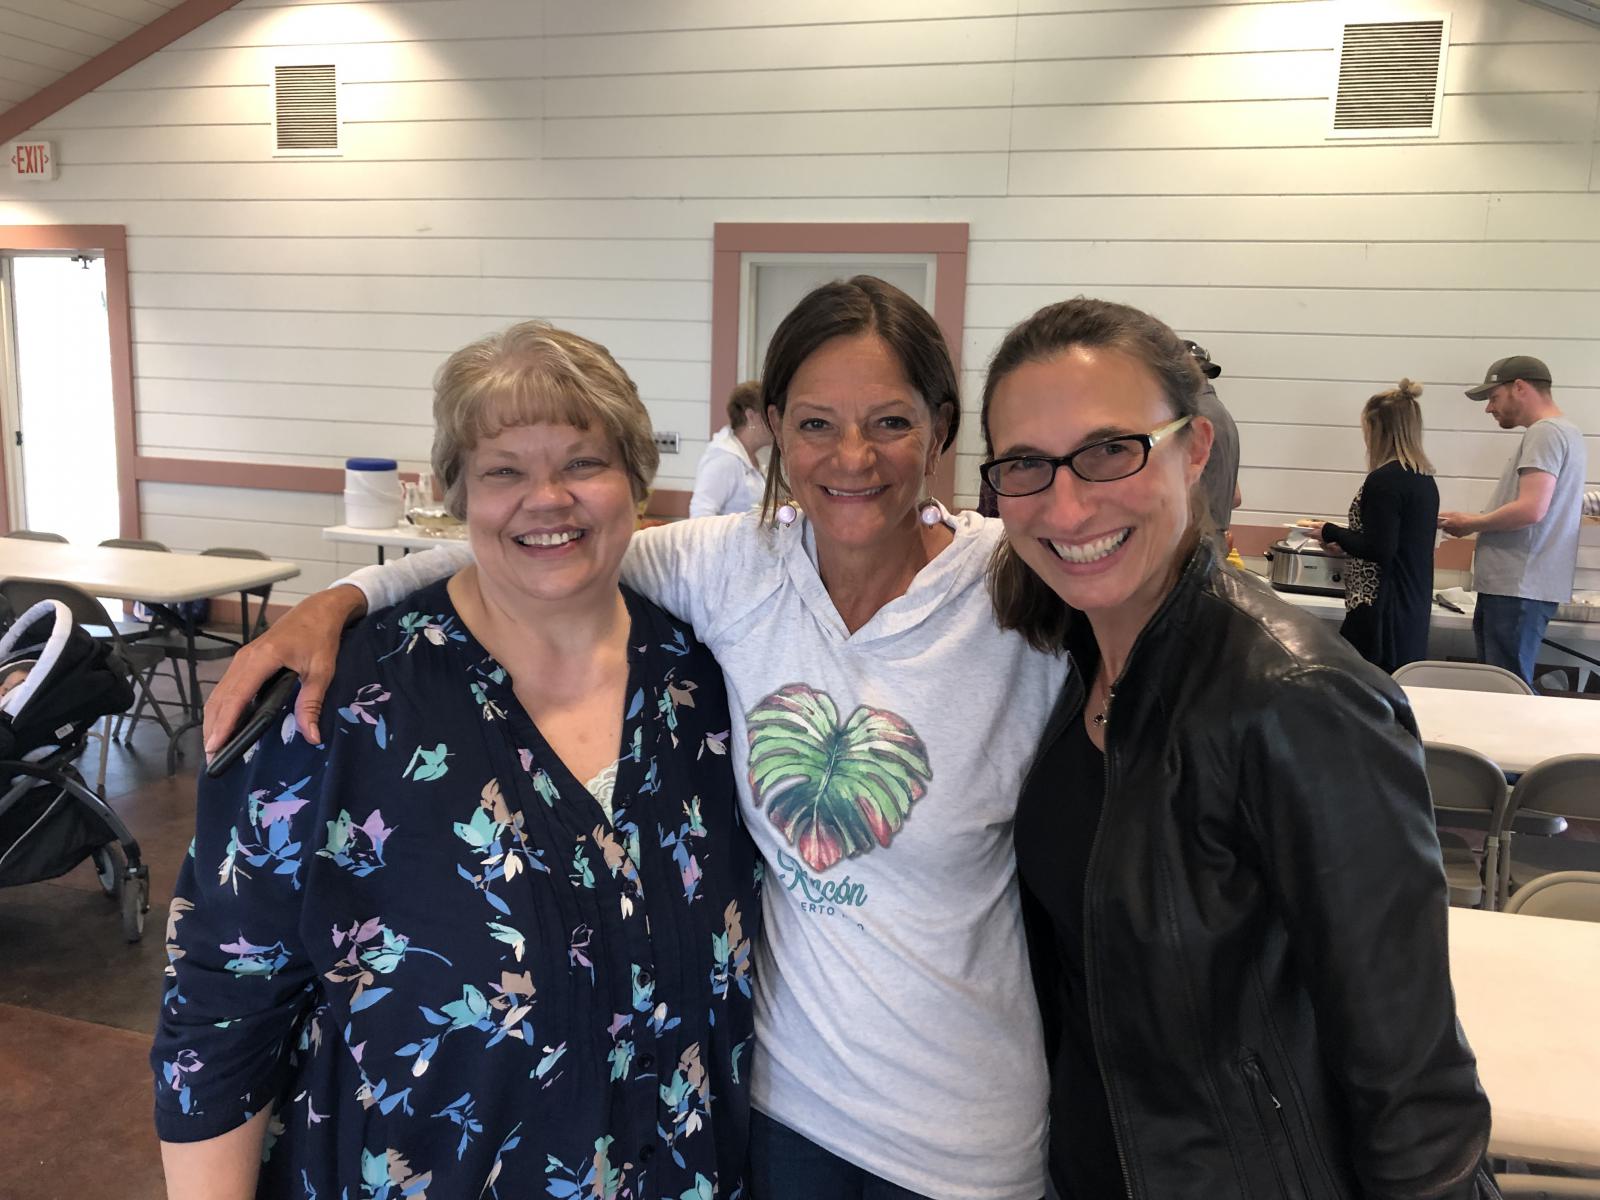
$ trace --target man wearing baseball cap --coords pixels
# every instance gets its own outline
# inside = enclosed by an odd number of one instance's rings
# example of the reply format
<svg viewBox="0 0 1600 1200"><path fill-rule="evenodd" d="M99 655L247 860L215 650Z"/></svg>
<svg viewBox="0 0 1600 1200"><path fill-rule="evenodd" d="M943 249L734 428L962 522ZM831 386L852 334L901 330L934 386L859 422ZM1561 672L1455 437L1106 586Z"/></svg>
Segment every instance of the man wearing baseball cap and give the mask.
<svg viewBox="0 0 1600 1200"><path fill-rule="evenodd" d="M1518 451L1507 464L1487 511L1480 514L1440 512L1439 525L1456 538L1477 534L1473 573L1477 599L1473 622L1478 660L1513 671L1531 684L1539 644L1558 605L1570 599L1574 580L1586 468L1586 451L1581 431L1557 408L1551 393L1552 374L1543 362L1531 356L1515 355L1493 362L1480 385L1465 391L1470 399L1487 402L1487 411L1504 429L1525 428Z"/></svg>

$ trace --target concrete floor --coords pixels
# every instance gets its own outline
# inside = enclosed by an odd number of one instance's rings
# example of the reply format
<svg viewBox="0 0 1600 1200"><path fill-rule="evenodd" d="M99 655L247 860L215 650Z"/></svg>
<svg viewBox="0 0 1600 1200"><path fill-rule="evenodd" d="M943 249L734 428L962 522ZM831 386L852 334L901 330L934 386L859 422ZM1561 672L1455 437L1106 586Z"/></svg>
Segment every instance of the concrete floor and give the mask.
<svg viewBox="0 0 1600 1200"><path fill-rule="evenodd" d="M151 873L151 902L143 942L130 945L123 940L117 905L102 893L89 862L53 881L0 890L0 1196L7 1200L78 1200L86 1196L113 1195L125 1200L158 1200L165 1195L152 1122L152 1084L147 1058L161 990L167 905L193 830L198 731L184 738L187 753L176 776L166 777L166 737L152 721L141 722L130 747L112 744L104 795L134 833ZM98 764L98 743L93 740L79 767L89 774ZM205 676L221 674L217 664Z"/></svg>

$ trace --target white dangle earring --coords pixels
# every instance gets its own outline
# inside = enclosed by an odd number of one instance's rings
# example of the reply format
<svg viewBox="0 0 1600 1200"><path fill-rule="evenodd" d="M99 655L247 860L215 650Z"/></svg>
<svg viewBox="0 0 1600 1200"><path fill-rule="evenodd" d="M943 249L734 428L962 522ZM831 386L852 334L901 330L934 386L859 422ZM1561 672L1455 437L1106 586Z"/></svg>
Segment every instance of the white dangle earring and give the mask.
<svg viewBox="0 0 1600 1200"><path fill-rule="evenodd" d="M930 497L921 502L918 507L918 518L922 525L929 527L939 524L943 519L943 512L938 501Z"/></svg>
<svg viewBox="0 0 1600 1200"><path fill-rule="evenodd" d="M801 515L801 511L796 503L792 500L786 500L778 506L775 512L775 520L781 526L787 528L794 525Z"/></svg>

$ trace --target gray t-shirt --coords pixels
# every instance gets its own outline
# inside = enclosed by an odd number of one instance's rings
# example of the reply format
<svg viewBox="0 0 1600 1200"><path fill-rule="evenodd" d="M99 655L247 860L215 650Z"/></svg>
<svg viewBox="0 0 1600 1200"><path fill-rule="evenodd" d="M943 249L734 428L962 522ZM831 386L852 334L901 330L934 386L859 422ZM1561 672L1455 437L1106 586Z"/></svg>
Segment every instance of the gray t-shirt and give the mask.
<svg viewBox="0 0 1600 1200"><path fill-rule="evenodd" d="M1541 521L1517 530L1479 533L1474 561L1474 585L1477 592L1559 603L1570 601L1574 581L1586 469L1586 449L1580 429L1562 416L1538 420L1525 431L1519 451L1508 463L1486 512L1517 499L1521 472L1535 469L1555 476L1556 482L1548 511Z"/></svg>
<svg viewBox="0 0 1600 1200"><path fill-rule="evenodd" d="M1236 425L1209 380L1203 387L1198 403L1199 414L1209 419L1216 430L1210 456L1200 481L1213 524L1218 531L1225 531L1231 523L1240 459L1239 437Z"/></svg>

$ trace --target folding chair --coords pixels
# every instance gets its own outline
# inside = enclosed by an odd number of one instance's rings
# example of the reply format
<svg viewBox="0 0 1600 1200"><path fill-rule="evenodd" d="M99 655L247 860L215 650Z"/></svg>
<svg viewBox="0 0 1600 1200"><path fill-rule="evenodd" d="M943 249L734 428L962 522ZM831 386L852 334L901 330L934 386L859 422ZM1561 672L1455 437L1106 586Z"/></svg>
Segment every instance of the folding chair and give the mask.
<svg viewBox="0 0 1600 1200"><path fill-rule="evenodd" d="M240 592L241 643L250 642L267 628L267 609L273 585L269 583L261 587ZM248 548L226 547L214 547L201 551L202 556L212 556L267 561L270 556L260 551ZM251 622L249 612L249 600L253 596L258 602L255 620Z"/></svg>
<svg viewBox="0 0 1600 1200"><path fill-rule="evenodd" d="M1396 669L1392 674L1396 682L1409 686L1530 695L1536 694L1529 684L1513 673L1502 668L1487 664L1430 660L1419 660Z"/></svg>
<svg viewBox="0 0 1600 1200"><path fill-rule="evenodd" d="M1443 743L1424 742L1425 766L1437 824L1449 827L1453 814L1466 826L1487 828L1482 863L1466 838L1445 827L1438 832L1451 906L1493 909L1503 823L1510 799L1503 772L1494 762L1476 751Z"/></svg>
<svg viewBox="0 0 1600 1200"><path fill-rule="evenodd" d="M68 539L61 535L47 532L30 530L13 530L2 536L10 538L68 544Z"/></svg>
<svg viewBox="0 0 1600 1200"><path fill-rule="evenodd" d="M1499 894L1507 899L1539 876L1561 871L1600 871L1600 842L1561 836L1530 836L1516 825L1521 814L1536 814L1577 820L1600 821L1600 754L1575 754L1542 760L1521 776L1511 793L1508 822L1518 832L1514 839L1508 834L1502 838Z"/></svg>
<svg viewBox="0 0 1600 1200"><path fill-rule="evenodd" d="M1600 923L1600 871L1560 871L1540 876L1521 888L1506 906L1505 912L1564 919L1580 920Z"/></svg>

